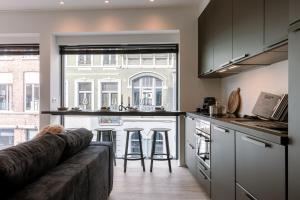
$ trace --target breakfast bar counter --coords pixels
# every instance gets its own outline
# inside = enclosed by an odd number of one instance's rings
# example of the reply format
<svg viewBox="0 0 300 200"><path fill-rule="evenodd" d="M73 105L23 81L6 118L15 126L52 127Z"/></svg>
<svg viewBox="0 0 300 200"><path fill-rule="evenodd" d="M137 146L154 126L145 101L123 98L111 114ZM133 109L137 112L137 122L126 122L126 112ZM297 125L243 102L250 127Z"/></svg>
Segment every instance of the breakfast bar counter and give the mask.
<svg viewBox="0 0 300 200"><path fill-rule="evenodd" d="M57 111L42 111L41 114L59 115L63 115L82 116L183 116L187 113L186 112L178 111L148 111L150 112L142 111L70 111L59 111L55 110Z"/></svg>

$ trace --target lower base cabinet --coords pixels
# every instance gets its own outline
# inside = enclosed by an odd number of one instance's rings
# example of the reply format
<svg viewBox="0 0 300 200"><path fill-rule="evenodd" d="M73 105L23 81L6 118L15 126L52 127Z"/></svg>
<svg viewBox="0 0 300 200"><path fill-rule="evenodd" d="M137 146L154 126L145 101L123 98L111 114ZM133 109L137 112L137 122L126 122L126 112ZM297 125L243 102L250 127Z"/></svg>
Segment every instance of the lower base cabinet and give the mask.
<svg viewBox="0 0 300 200"><path fill-rule="evenodd" d="M210 175L210 171L207 167L200 163L202 162L198 160L196 163L196 178L199 183L209 196L211 196L211 184Z"/></svg>

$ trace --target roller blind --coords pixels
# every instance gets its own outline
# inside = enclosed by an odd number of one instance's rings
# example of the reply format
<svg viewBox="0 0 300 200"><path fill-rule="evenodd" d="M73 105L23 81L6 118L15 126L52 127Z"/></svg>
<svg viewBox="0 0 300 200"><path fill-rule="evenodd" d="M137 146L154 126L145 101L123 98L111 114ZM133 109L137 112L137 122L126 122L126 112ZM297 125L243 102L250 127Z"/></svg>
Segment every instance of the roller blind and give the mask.
<svg viewBox="0 0 300 200"><path fill-rule="evenodd" d="M39 44L12 44L14 45L6 44L0 44L0 55L39 55Z"/></svg>
<svg viewBox="0 0 300 200"><path fill-rule="evenodd" d="M69 55L88 54L139 54L166 53L177 53L178 51L178 44L149 44L139 45L141 44L136 45L132 44L134 45L88 45L66 46L60 46L60 54L64 55L68 54Z"/></svg>

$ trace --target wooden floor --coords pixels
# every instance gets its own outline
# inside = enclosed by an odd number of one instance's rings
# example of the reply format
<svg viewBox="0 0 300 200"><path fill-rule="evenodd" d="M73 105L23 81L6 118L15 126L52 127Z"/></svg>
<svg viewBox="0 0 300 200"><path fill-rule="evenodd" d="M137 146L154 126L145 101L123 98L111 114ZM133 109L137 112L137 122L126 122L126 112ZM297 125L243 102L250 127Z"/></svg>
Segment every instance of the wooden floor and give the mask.
<svg viewBox="0 0 300 200"><path fill-rule="evenodd" d="M205 193L197 183L193 176L189 172L186 168L177 167L177 161L172 161L173 174L168 172L167 162L154 162L154 168L152 173L149 172L150 161L146 161L146 172L142 173L142 168L139 161L132 162L128 162L128 166L126 175L123 171L123 160L117 160L117 167L115 167L114 183L114 187L109 200L209 200L208 196Z"/></svg>

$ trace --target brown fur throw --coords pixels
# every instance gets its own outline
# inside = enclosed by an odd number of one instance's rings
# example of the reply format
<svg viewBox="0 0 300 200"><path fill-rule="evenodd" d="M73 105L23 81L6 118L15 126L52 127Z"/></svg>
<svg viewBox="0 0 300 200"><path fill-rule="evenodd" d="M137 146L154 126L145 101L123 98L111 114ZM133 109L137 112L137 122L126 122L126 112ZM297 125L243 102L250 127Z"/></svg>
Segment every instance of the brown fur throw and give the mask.
<svg viewBox="0 0 300 200"><path fill-rule="evenodd" d="M37 137L35 138L40 137L44 135L47 133L54 134L58 134L63 132L64 131L64 127L60 125L48 125L44 127L43 127L40 132L35 136Z"/></svg>

